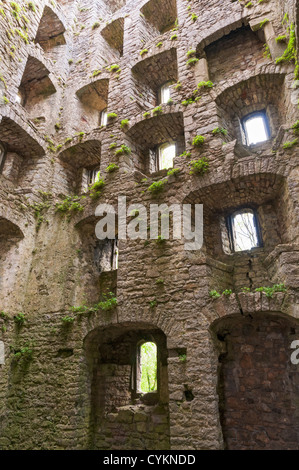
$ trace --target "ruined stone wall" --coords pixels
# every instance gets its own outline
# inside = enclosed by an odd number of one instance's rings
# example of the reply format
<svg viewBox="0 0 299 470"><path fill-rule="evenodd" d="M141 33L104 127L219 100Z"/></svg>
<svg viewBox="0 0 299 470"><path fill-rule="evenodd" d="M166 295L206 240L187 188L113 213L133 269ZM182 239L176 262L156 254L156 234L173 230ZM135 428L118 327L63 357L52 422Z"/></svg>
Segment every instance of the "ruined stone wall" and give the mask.
<svg viewBox="0 0 299 470"><path fill-rule="evenodd" d="M282 379L270 383L279 398L280 416L289 420L278 440L273 430L280 419L270 403L261 402L271 419L257 423L257 400L242 402L231 382L231 374L243 381L247 370L259 377L252 393L260 398L265 388L263 371L273 368L281 379L290 370L289 331L282 321L288 319L297 333L298 324L299 254L298 215L298 141L292 126L298 119L298 81L294 77L295 59L276 64L288 45L288 36L281 42L274 39L289 32L292 22L298 38L298 2L274 0L261 2L211 1L162 0L136 1L53 1L19 2L20 10L4 0L0 2L1 49L0 83L3 96L0 106L0 140L8 153L0 179L0 339L4 343L5 363L0 365L0 448L5 449L202 449L243 448L245 440L251 448L298 448L298 436L288 430L298 412L298 387L295 379L288 384L288 400L284 403ZM204 243L201 250L185 251L184 241L120 240L118 272L101 273L94 259L96 208L100 202L116 205L118 196L127 196L127 204L142 203L148 208L151 203L204 204ZM101 357L101 340L111 328L121 332L155 332L162 340L163 361L159 365L161 384L155 403L145 402L131 393L131 374L139 336L134 336L130 359L122 361L123 339L119 336L113 357ZM230 253L224 218L244 206L255 210L260 222L263 246L247 252ZM266 108L271 132L270 139L261 145L245 146L240 123L246 114ZM156 147L170 140L178 142L174 166L181 171L175 176L157 170L149 161ZM232 317L233 341L227 340L232 362L224 359L215 340L215 321L219 327ZM95 200L82 190L85 171L99 167L105 184ZM171 102L154 113L160 87L169 80L175 81ZM254 326L258 315L264 332L248 338L237 322L241 319ZM202 175L190 174L191 161L204 157L209 161L209 171ZM285 283L288 290L269 297L254 288ZM117 297L117 307L106 309L93 307L111 291ZM165 181L163 192L155 196L147 189L154 181ZM99 115L105 105L111 116L106 127L100 127ZM213 299L209 291L231 289L233 294ZM192 144L195 135L204 135L204 145L197 150ZM276 351L272 334L279 336L281 357L276 361ZM250 365L242 361L242 347L249 347ZM100 386L103 376L110 385L109 394ZM200 81L213 81L212 87L196 87ZM106 168L113 162L120 168L110 174ZM243 416L254 417L245 430ZM212 133L217 128L226 128L227 133ZM130 150L116 155L123 144ZM262 365L257 360L257 354L263 355Z"/></svg>

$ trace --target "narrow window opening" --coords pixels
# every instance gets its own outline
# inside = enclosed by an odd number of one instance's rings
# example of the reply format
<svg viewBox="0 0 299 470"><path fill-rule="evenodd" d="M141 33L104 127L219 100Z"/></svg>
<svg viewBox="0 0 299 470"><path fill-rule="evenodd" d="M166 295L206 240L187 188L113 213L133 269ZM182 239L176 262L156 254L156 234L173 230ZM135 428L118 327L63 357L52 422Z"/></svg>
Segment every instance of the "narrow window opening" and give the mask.
<svg viewBox="0 0 299 470"><path fill-rule="evenodd" d="M88 186L92 185L96 182L99 181L100 177L100 170L99 168L95 168L97 169L89 170L88 175Z"/></svg>
<svg viewBox="0 0 299 470"><path fill-rule="evenodd" d="M107 109L104 109L100 114L100 125L102 126L106 126L108 122L108 116Z"/></svg>
<svg viewBox="0 0 299 470"><path fill-rule="evenodd" d="M259 232L258 223L256 215L251 209L244 210L235 213L229 217L229 226L232 249L232 251L238 252L243 251L247 251L257 247L261 246L261 240Z"/></svg>
<svg viewBox="0 0 299 470"><path fill-rule="evenodd" d="M159 97L160 104L167 104L168 102L171 98L171 90L172 82L167 82L160 88Z"/></svg>
<svg viewBox="0 0 299 470"><path fill-rule="evenodd" d="M138 381L138 391L142 393L157 392L157 347L155 343L151 342L145 342L139 346L138 356L139 358L139 365L138 369L139 374Z"/></svg>
<svg viewBox="0 0 299 470"><path fill-rule="evenodd" d="M0 141L0 173L2 173L3 168L5 160L6 153L5 148L1 143Z"/></svg>
<svg viewBox="0 0 299 470"><path fill-rule="evenodd" d="M118 269L119 255L118 242L118 238L114 239L97 240L96 245L94 249L94 261L99 273L108 272L114 271Z"/></svg>
<svg viewBox="0 0 299 470"><path fill-rule="evenodd" d="M20 90L15 96L15 102L21 105L22 105L23 99L22 100L22 96L20 92Z"/></svg>
<svg viewBox="0 0 299 470"><path fill-rule="evenodd" d="M161 145L159 148L159 170L173 168L173 161L176 155L176 144L174 143L168 143Z"/></svg>
<svg viewBox="0 0 299 470"><path fill-rule="evenodd" d="M270 137L270 133L268 120L265 112L258 112L260 113L255 113L248 116L243 119L242 123L245 134L246 143L248 146L253 145L267 141Z"/></svg>

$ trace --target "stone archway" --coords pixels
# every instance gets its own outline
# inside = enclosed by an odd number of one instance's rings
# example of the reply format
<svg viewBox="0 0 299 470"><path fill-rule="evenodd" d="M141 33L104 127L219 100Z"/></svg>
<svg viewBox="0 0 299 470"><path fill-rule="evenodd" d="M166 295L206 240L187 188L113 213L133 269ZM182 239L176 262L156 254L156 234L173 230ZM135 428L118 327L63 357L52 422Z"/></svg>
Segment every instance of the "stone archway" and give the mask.
<svg viewBox="0 0 299 470"><path fill-rule="evenodd" d="M84 346L90 373L90 448L99 450L112 449L128 450L133 448L137 450L169 449L169 425L168 390L166 335L154 325L140 322L140 323L125 323L96 328L89 333L85 339ZM137 358L137 348L141 341L152 341L156 343L158 352L157 359L157 392L140 394L136 388Z"/></svg>

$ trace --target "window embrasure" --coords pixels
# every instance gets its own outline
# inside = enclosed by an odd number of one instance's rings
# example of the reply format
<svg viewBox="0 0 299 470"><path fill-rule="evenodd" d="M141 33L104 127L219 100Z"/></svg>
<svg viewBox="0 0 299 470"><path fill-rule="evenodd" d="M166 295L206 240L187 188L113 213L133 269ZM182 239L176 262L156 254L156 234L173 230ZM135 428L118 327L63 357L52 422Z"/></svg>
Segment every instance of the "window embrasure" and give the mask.
<svg viewBox="0 0 299 470"><path fill-rule="evenodd" d="M2 172L3 168L5 162L6 152L4 145L0 142L0 173Z"/></svg>
<svg viewBox="0 0 299 470"><path fill-rule="evenodd" d="M238 252L247 251L262 246L262 242L260 230L258 221L256 213L251 209L244 209L237 211L227 217L227 225L230 243L231 252Z"/></svg>

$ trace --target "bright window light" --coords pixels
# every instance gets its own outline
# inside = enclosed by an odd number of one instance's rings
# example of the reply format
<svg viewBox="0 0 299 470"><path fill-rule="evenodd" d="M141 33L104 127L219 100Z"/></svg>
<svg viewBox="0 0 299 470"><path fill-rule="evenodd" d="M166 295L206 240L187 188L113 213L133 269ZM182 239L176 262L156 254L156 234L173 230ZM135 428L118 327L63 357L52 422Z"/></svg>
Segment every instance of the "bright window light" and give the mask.
<svg viewBox="0 0 299 470"><path fill-rule="evenodd" d="M164 144L160 146L159 151L159 168L160 170L164 169L173 168L173 161L176 155L176 145L174 144Z"/></svg>
<svg viewBox="0 0 299 470"><path fill-rule="evenodd" d="M166 84L162 86L160 91L161 95L161 104L166 104L169 100L171 97L171 83L166 83Z"/></svg>
<svg viewBox="0 0 299 470"><path fill-rule="evenodd" d="M155 343L151 342L145 342L140 347L140 371L141 375L140 380L140 392L145 393L157 391L157 347Z"/></svg>
<svg viewBox="0 0 299 470"><path fill-rule="evenodd" d="M244 124L246 135L247 145L255 144L267 141L269 137L266 122L266 116L259 114L244 120Z"/></svg>
<svg viewBox="0 0 299 470"><path fill-rule="evenodd" d="M18 92L15 96L15 102L19 104L23 103L22 102L22 97L20 92Z"/></svg>
<svg viewBox="0 0 299 470"><path fill-rule="evenodd" d="M93 184L98 181L99 181L100 177L100 173L99 169L93 169L95 170L90 170L89 175L89 184Z"/></svg>
<svg viewBox="0 0 299 470"><path fill-rule="evenodd" d="M244 211L233 216L232 221L233 234L234 242L234 247L235 251L240 251L251 250L251 249L259 246L254 214L250 211L246 212Z"/></svg>
<svg viewBox="0 0 299 470"><path fill-rule="evenodd" d="M100 117L100 125L102 126L106 126L108 121L108 116L107 111L106 109L102 111Z"/></svg>

